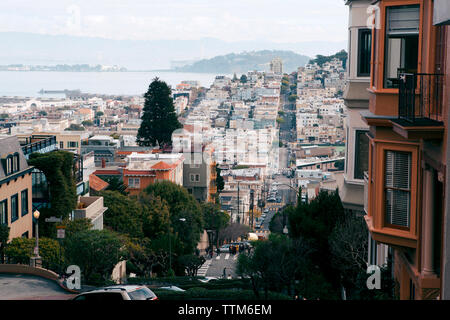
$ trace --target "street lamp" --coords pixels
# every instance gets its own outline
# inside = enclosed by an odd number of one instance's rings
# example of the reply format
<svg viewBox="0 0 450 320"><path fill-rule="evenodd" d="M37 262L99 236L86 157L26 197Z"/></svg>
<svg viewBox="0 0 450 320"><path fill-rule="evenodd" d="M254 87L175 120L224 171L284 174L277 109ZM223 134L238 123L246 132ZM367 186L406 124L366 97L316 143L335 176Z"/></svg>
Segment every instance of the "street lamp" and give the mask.
<svg viewBox="0 0 450 320"><path fill-rule="evenodd" d="M36 241L35 244L35 252L36 258L39 258L39 239L38 228L38 221L40 214L41 213L37 210L36 209L33 213L33 217L34 217L36 221L35 223L36 227L35 232L36 233L35 236Z"/></svg>

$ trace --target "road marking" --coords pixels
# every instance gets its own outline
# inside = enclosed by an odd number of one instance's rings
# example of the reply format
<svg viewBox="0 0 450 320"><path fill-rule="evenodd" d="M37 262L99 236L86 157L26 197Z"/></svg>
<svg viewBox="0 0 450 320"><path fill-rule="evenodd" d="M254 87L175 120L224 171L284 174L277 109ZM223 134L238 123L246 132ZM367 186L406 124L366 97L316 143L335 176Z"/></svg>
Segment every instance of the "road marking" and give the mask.
<svg viewBox="0 0 450 320"><path fill-rule="evenodd" d="M213 260L207 260L200 268L197 273L198 276L206 276L206 274L209 268L212 261Z"/></svg>
<svg viewBox="0 0 450 320"><path fill-rule="evenodd" d="M228 260L230 255L231 254L226 254L225 259L226 260Z"/></svg>
<svg viewBox="0 0 450 320"><path fill-rule="evenodd" d="M235 255L233 258L233 260L237 260L238 256L239 255Z"/></svg>
<svg viewBox="0 0 450 320"><path fill-rule="evenodd" d="M219 260L221 256L219 254L216 258L216 260Z"/></svg>

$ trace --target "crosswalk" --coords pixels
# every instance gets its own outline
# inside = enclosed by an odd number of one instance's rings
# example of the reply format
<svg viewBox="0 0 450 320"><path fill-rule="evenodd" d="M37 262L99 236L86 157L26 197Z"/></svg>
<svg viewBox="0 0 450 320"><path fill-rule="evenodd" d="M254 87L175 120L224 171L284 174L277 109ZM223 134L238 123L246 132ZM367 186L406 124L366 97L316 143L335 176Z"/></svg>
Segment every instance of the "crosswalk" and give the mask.
<svg viewBox="0 0 450 320"><path fill-rule="evenodd" d="M236 261L238 257L238 254L232 255L231 256L228 252L227 254L223 255L224 254L216 256L214 259L209 259L205 261L205 262L200 268L197 273L198 276L206 276L206 275L213 260L222 260L220 259L227 260L231 260Z"/></svg>
<svg viewBox="0 0 450 320"><path fill-rule="evenodd" d="M223 254L221 255L216 256L215 260L219 260L223 258L224 256L224 260L229 260L231 256L232 261L233 260L237 260L238 254L234 255L230 255L228 252L226 255L225 253L225 257Z"/></svg>
<svg viewBox="0 0 450 320"><path fill-rule="evenodd" d="M205 262L200 268L197 273L198 276L206 276L206 274L212 261L213 260L206 260Z"/></svg>

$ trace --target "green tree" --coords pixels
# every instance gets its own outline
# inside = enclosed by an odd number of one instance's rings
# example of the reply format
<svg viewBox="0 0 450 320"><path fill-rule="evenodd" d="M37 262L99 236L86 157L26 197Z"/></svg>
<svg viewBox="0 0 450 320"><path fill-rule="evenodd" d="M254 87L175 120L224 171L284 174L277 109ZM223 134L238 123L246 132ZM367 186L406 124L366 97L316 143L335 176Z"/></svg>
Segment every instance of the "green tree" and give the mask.
<svg viewBox="0 0 450 320"><path fill-rule="evenodd" d="M39 222L39 226L42 236L52 237L56 235L56 230L54 224L45 223L45 218L53 216L66 218L76 206L77 202L76 186L74 176L74 155L70 152L61 150L43 154L37 153L30 154L28 164L35 167L44 173L48 184L50 199L50 207L40 209L41 215Z"/></svg>
<svg viewBox="0 0 450 320"><path fill-rule="evenodd" d="M128 263L132 265L132 269L138 276L145 277L151 277L154 268L163 266L165 255L161 255L156 252L152 246L152 242L148 238L136 239L132 240L128 238L125 240L126 246L126 250L125 257Z"/></svg>
<svg viewBox="0 0 450 320"><path fill-rule="evenodd" d="M145 97L145 102L143 110L142 122L137 135L137 143L141 146L154 146L158 143L160 146L167 145L171 145L172 141L171 139L173 131L182 127L178 120L174 109L173 100L171 96L171 90L166 83L155 78L150 85Z"/></svg>
<svg viewBox="0 0 450 320"><path fill-rule="evenodd" d="M332 255L329 243L329 239L336 225L345 215L343 206L339 196L338 190L332 192L324 191L320 191L316 197L308 203L304 203L298 200L296 207L289 207L285 210L288 215L288 227L291 236L295 238L303 238L310 242L315 251L311 257L314 265L318 266L326 279L336 290L340 290L340 278L339 273L333 267L330 262L332 259Z"/></svg>
<svg viewBox="0 0 450 320"><path fill-rule="evenodd" d="M72 124L67 128L63 130L68 131L83 131L86 129L82 126L77 124Z"/></svg>
<svg viewBox="0 0 450 320"><path fill-rule="evenodd" d="M248 80L246 75L244 74L242 74L240 78L240 82L244 84L247 83Z"/></svg>
<svg viewBox="0 0 450 320"><path fill-rule="evenodd" d="M9 239L9 235L10 229L7 224L0 224L0 263L4 263L5 262L4 258L4 254L8 239Z"/></svg>
<svg viewBox="0 0 450 320"><path fill-rule="evenodd" d="M139 197L139 200L143 207L142 216L142 225L144 236L150 238L156 238L161 236L169 232L171 227L169 207L166 201L162 199L159 196L155 197L146 193L142 193Z"/></svg>
<svg viewBox="0 0 450 320"><path fill-rule="evenodd" d="M203 230L203 220L201 207L195 198L184 188L176 184L169 181L162 181L149 185L143 192L152 195L154 198L159 197L167 203L169 209L171 225L173 232L179 235L184 254L190 254L194 252Z"/></svg>
<svg viewBox="0 0 450 320"><path fill-rule="evenodd" d="M29 264L30 258L34 255L33 250L35 246L35 238L15 238L6 246L5 254L9 259L10 262L20 264ZM39 238L39 254L42 259L42 267L48 269L55 271L59 271L60 259L60 255L62 251L59 244L56 240L43 237L44 238Z"/></svg>
<svg viewBox="0 0 450 320"><path fill-rule="evenodd" d="M140 203L134 198L127 197L116 191L105 191L100 194L104 197L104 204L108 209L104 214L104 224L113 230L120 233L127 234L131 237L136 238L143 237L142 213L143 209Z"/></svg>
<svg viewBox="0 0 450 320"><path fill-rule="evenodd" d="M95 116L96 118L100 117L104 115L104 112L100 111L96 112Z"/></svg>
<svg viewBox="0 0 450 320"><path fill-rule="evenodd" d="M297 100L297 96L296 94L292 94L288 97L288 101L291 102L295 102Z"/></svg>
<svg viewBox="0 0 450 320"><path fill-rule="evenodd" d="M90 230L76 233L69 237L65 241L65 256L68 263L80 266L83 281L88 284L100 284L97 282L99 278L101 283L110 279L112 271L117 263L123 259L124 252L122 250L122 244L118 236L114 233L108 230Z"/></svg>
<svg viewBox="0 0 450 320"><path fill-rule="evenodd" d="M180 264L185 268L187 275L192 277L197 276L197 273L200 268L204 263L206 260L202 255L201 257L194 255L183 255L178 258L178 263Z"/></svg>
<svg viewBox="0 0 450 320"><path fill-rule="evenodd" d="M220 193L224 188L224 180L222 176L221 175L221 170L218 166L218 164L216 164L216 178L217 192Z"/></svg>
<svg viewBox="0 0 450 320"><path fill-rule="evenodd" d="M211 246L218 243L220 231L224 229L229 223L230 219L229 215L221 210L220 209L220 204L207 202L202 204L202 209L203 217L205 225L205 230L214 230Z"/></svg>
<svg viewBox="0 0 450 320"><path fill-rule="evenodd" d="M90 120L86 120L82 122L82 125L86 127L87 126L92 126L95 124Z"/></svg>
<svg viewBox="0 0 450 320"><path fill-rule="evenodd" d="M293 297L296 279L302 279L308 276L309 267L309 262L308 257L311 253L311 249L308 243L302 239L291 239L283 235L278 235L274 234L269 236L268 241L254 242L254 248L252 253L243 253L239 255L237 265L237 271L238 275L250 278L255 295L259 297L259 290L264 289L266 300L269 290L280 292L284 291Z"/></svg>
<svg viewBox="0 0 450 320"><path fill-rule="evenodd" d="M109 191L117 191L123 195L128 195L128 192L126 191L127 187L118 177L114 177L106 178L106 177L102 179L109 184L107 188L104 190Z"/></svg>
<svg viewBox="0 0 450 320"><path fill-rule="evenodd" d="M70 237L76 233L79 232L86 231L90 230L93 226L90 219L86 218L82 218L80 219L72 220L66 219L65 222L65 235L66 237Z"/></svg>

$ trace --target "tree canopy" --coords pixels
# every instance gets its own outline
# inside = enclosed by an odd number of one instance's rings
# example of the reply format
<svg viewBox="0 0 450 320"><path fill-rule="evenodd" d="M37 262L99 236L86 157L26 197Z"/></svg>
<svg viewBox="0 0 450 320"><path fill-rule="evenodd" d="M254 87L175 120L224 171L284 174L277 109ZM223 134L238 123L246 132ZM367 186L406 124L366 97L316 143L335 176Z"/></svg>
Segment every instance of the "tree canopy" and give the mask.
<svg viewBox="0 0 450 320"><path fill-rule="evenodd" d="M140 146L171 145L172 141L172 132L182 127L176 115L171 94L171 90L165 82L155 78L150 85L145 95L145 102L143 110L142 122L137 135L137 142Z"/></svg>
<svg viewBox="0 0 450 320"><path fill-rule="evenodd" d="M184 188L176 184L169 181L162 181L149 185L143 192L154 197L159 197L166 201L169 210L171 226L174 232L179 235L185 254L193 253L204 229L204 224L201 207L195 198Z"/></svg>

